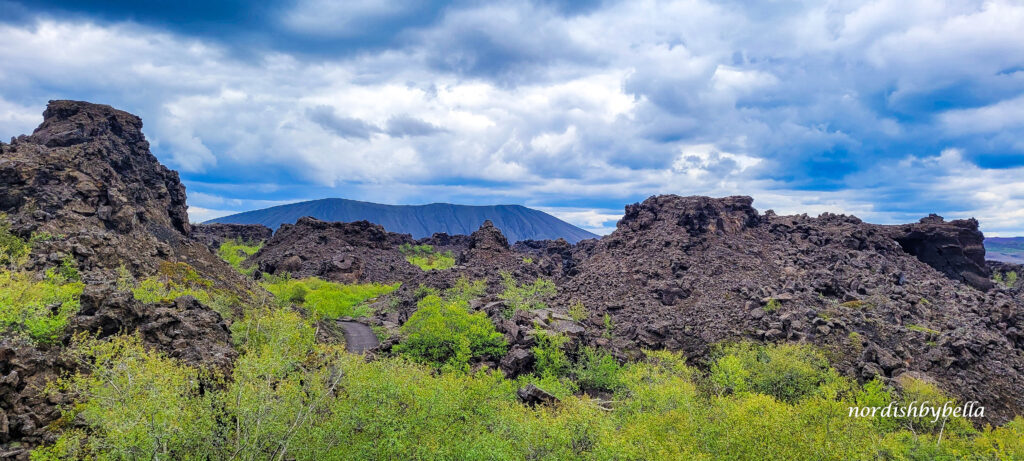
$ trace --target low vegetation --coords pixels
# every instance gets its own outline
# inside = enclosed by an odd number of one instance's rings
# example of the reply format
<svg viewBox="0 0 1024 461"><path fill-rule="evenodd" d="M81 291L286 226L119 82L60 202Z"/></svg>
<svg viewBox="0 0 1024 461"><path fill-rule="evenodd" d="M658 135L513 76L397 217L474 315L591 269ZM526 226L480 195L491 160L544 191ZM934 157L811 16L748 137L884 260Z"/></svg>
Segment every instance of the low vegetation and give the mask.
<svg viewBox="0 0 1024 461"><path fill-rule="evenodd" d="M455 265L455 259L451 251L440 252L436 251L432 245L414 245L406 243L399 246L399 251L405 256L407 261L425 271L434 270L444 270L449 269Z"/></svg>
<svg viewBox="0 0 1024 461"><path fill-rule="evenodd" d="M319 318L364 317L370 315L371 311L367 301L392 292L399 287L399 283L389 285L376 283L358 284L348 284L326 281L316 278L293 279L289 277L264 276L261 286L274 295L280 306L298 305L308 309Z"/></svg>
<svg viewBox="0 0 1024 461"><path fill-rule="evenodd" d="M0 334L25 336L39 344L55 343L62 335L70 319L78 312L80 305L79 298L84 288L73 259L65 257L58 266L47 269L44 274L36 274L18 269L25 262L37 235L27 241L11 233L5 216L0 215Z"/></svg>
<svg viewBox="0 0 1024 461"><path fill-rule="evenodd" d="M794 460L893 459L1020 459L1024 454L1024 417L999 428L974 429L964 418L849 418L849 406L883 406L892 401L947 400L932 385L907 379L900 395L875 380L863 386L840 377L806 346L767 347L742 344L721 348L707 375L687 366L677 353L649 351L643 360L620 364L598 350L584 350L574 375L582 388L612 392L611 401L595 401L585 394L562 394L560 403L530 407L517 402L515 390L527 382L551 386L552 380L529 376L509 381L498 371L476 372L407 360L408 354L368 362L333 345L316 343L310 322L286 307L255 312L231 327L241 354L229 377L198 370L145 348L131 336L98 341L80 338L73 349L89 367L89 372L70 376L50 388L74 394L79 402L66 407L57 427L61 438L32 454L34 460L101 459L634 459L763 459ZM432 294L423 307L453 305Z"/></svg>
<svg viewBox="0 0 1024 461"><path fill-rule="evenodd" d="M505 301L506 306L502 314L507 318L511 318L518 310L530 310L547 308L547 302L557 294L557 288L551 280L539 278L530 283L519 284L509 272L501 272L501 277L504 290L498 297Z"/></svg>
<svg viewBox="0 0 1024 461"><path fill-rule="evenodd" d="M238 271L246 275L251 275L254 271L256 267L246 267L242 265L243 262L262 248L262 242L258 243L244 242L237 239L231 239L223 242L217 252L218 256L222 258Z"/></svg>
<svg viewBox="0 0 1024 461"><path fill-rule="evenodd" d="M462 290L455 289L444 298L435 294L429 294L417 302L418 309L401 328L402 340L395 348L396 352L405 356L416 362L425 364L438 369L467 371L472 359L486 357L498 359L504 354L507 344L502 334L498 333L488 317L482 312L470 312Z"/></svg>
<svg viewBox="0 0 1024 461"><path fill-rule="evenodd" d="M7 334L24 334L38 343L51 343L60 338L68 322L80 310L79 298L85 285L77 281L70 281L53 271L41 279L25 272L0 271L0 330L6 330Z"/></svg>
<svg viewBox="0 0 1024 461"><path fill-rule="evenodd" d="M1016 286L1018 279L1018 275L1016 271L1010 271L1004 274L1001 272L995 272L993 279L996 283L1008 288L1012 288Z"/></svg>

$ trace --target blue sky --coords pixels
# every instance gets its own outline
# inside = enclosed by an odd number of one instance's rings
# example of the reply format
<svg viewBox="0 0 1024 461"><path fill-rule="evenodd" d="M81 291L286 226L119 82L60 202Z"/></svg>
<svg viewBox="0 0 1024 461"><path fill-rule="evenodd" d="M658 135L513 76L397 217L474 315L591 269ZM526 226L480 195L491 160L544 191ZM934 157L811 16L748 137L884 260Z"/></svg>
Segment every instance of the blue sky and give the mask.
<svg viewBox="0 0 1024 461"><path fill-rule="evenodd" d="M754 196L756 208L784 213L844 212L878 223L912 222L933 211L949 218L977 217L987 235L1024 235L1024 4L1008 1L684 1L384 2L371 0L259 2L18 1L0 0L0 136L10 137L33 130L48 99L80 99L109 104L142 116L154 153L185 180L193 221L282 203L333 196L387 203L518 203L543 210L601 234L613 228L625 205L659 193Z"/></svg>

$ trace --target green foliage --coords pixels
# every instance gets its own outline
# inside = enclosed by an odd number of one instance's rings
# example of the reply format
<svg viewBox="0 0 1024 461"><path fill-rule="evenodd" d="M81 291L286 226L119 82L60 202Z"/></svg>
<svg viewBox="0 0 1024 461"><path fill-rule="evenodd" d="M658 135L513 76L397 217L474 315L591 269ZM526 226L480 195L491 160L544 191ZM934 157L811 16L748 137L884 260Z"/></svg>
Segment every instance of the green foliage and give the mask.
<svg viewBox="0 0 1024 461"><path fill-rule="evenodd" d="M456 301L468 302L472 300L486 295L487 286L486 281L481 279L471 281L463 275L458 279L453 287L444 292L445 299ZM422 298L423 296L418 297Z"/></svg>
<svg viewBox="0 0 1024 461"><path fill-rule="evenodd" d="M89 373L81 373L50 386L50 391L62 391L77 396L81 403L67 410L62 420L78 419L90 426L90 435L85 439L84 433L72 430L62 438L62 442L33 454L33 459L86 459L94 457L102 459L204 459L211 453L208 440L215 428L214 414L211 410L210 398L201 393L202 373L155 352L144 349L139 338L126 336L103 342L80 338L74 351L91 365Z"/></svg>
<svg viewBox="0 0 1024 461"><path fill-rule="evenodd" d="M447 251L443 253L437 252L432 245L413 245L407 243L400 245L399 250L406 258L407 261L425 271L434 270L444 270L449 269L455 265L455 260L451 251Z"/></svg>
<svg viewBox="0 0 1024 461"><path fill-rule="evenodd" d="M371 311L366 302L389 293L400 287L399 283L388 285L376 283L360 284L347 284L325 281L318 278L293 279L285 277L266 276L260 284L268 291L274 295L280 305L284 306L295 304L307 308L317 316L322 318L363 317L370 315Z"/></svg>
<svg viewBox="0 0 1024 461"><path fill-rule="evenodd" d="M518 310L525 310L542 309L547 307L546 302L557 294L557 289L553 282L547 279L539 278L530 283L520 285L510 273L502 271L501 276L504 290L498 297L507 303L502 315L510 319Z"/></svg>
<svg viewBox="0 0 1024 461"><path fill-rule="evenodd" d="M164 301L171 301L182 296L192 296L203 303L209 303L211 299L209 291L214 282L203 278L188 264L180 262L165 262L161 263L157 275L149 277L134 285L131 289L135 299L145 303L154 303Z"/></svg>
<svg viewBox="0 0 1024 461"><path fill-rule="evenodd" d="M920 332L932 336L937 336L941 335L941 332L936 330L919 325L913 324L907 324L906 327L908 330Z"/></svg>
<svg viewBox="0 0 1024 461"><path fill-rule="evenodd" d="M766 304L762 309L766 312L773 312L778 310L781 306L780 301L774 298L770 298Z"/></svg>
<svg viewBox="0 0 1024 461"><path fill-rule="evenodd" d="M522 263L528 265L533 264L534 261L533 258L529 257L525 257L522 259Z"/></svg>
<svg viewBox="0 0 1024 461"><path fill-rule="evenodd" d="M31 250L31 243L10 232L10 225L5 214L0 214L0 268L14 266L18 266L24 263Z"/></svg>
<svg viewBox="0 0 1024 461"><path fill-rule="evenodd" d="M1004 286L1008 288L1012 288L1016 286L1018 279L1018 275L1016 271L1010 271L1005 274L999 272L995 272L993 279L996 283Z"/></svg>
<svg viewBox="0 0 1024 461"><path fill-rule="evenodd" d="M243 267L243 262L262 248L263 242L256 243L244 242L238 239L231 239L223 242L217 252L218 256L227 262L238 271L246 275L251 275L256 267Z"/></svg>
<svg viewBox="0 0 1024 461"><path fill-rule="evenodd" d="M603 317L603 322L604 328L603 337L610 340L613 336L614 327L612 319L609 313L605 313Z"/></svg>
<svg viewBox="0 0 1024 461"><path fill-rule="evenodd" d="M538 328L534 330L534 334L536 341L536 345L531 349L535 359L535 369L538 374L543 377L560 377L566 375L570 368L570 364L564 348L569 339L566 335L547 331Z"/></svg>
<svg viewBox="0 0 1024 461"><path fill-rule="evenodd" d="M622 371L622 367L616 359L606 351L590 347L586 347L581 350L580 358L574 370L574 374L579 385L585 389L608 391L618 390L622 385L620 375Z"/></svg>
<svg viewBox="0 0 1024 461"><path fill-rule="evenodd" d="M568 314L573 320L577 322L581 322L587 319L589 315L587 310L584 304L580 301L576 301L571 303L568 309Z"/></svg>
<svg viewBox="0 0 1024 461"><path fill-rule="evenodd" d="M867 301L861 300L851 300L840 304L840 306L849 308L858 309L866 309L872 307L872 304Z"/></svg>
<svg viewBox="0 0 1024 461"><path fill-rule="evenodd" d="M415 361L438 368L467 371L470 360L480 357L499 357L505 352L507 345L502 334L498 333L493 325L483 312L470 313L466 302L460 299L444 299L436 295L429 295L418 301L418 308L401 328L403 340L394 348L396 352L404 355Z"/></svg>
<svg viewBox="0 0 1024 461"><path fill-rule="evenodd" d="M0 270L0 327L13 332L26 334L35 341L41 343L52 343L60 338L68 322L78 311L80 306L79 298L85 286L80 282L70 282L56 273L40 281L28 273L6 271Z"/></svg>
<svg viewBox="0 0 1024 461"><path fill-rule="evenodd" d="M411 362L401 357L384 357L368 362L333 345L317 344L311 323L289 308L256 309L231 327L240 352L231 375L220 379L145 349L133 338L115 338L106 342L83 342L78 351L91 370L62 380L58 386L78 397L55 427L61 438L33 453L34 460L103 459L491 459L500 460L545 459L613 460L617 459L778 460L913 459L1022 459L1024 455L1024 417L999 428L974 429L961 418L933 424L929 421L882 425L877 418L848 418L847 408L852 405L882 406L893 399L944 399L932 386L906 381L901 395L889 390L877 380L861 386L842 378L826 379L793 402L759 392L759 366L818 370L818 356L781 346L733 346L723 349L719 360L732 356L748 374L737 381L747 384L748 392L706 394L699 375L677 352L647 351L643 359L612 368L600 352L592 351L587 367L601 369L615 391L610 403L574 395L571 380L527 376L508 381L500 372L448 372ZM529 381L556 394L562 401L553 405L525 406L516 401L515 390ZM793 362L810 362L803 365L775 363L794 352ZM750 367L751 350L766 363Z"/></svg>
<svg viewBox="0 0 1024 461"><path fill-rule="evenodd" d="M710 380L720 394L728 393L737 394L753 392L769 395L782 401L793 403L816 393L820 387L838 380L838 376L821 353L811 347L802 345L784 344L772 347L758 346L746 343L724 346L718 353L719 357L711 365Z"/></svg>

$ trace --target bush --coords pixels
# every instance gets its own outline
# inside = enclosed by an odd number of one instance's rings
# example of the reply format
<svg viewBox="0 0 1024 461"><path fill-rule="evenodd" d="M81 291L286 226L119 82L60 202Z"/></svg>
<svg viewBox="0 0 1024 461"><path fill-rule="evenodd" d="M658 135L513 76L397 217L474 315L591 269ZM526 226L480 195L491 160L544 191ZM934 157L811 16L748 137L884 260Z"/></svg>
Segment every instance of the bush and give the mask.
<svg viewBox="0 0 1024 461"><path fill-rule="evenodd" d="M591 347L586 347L581 350L580 358L575 368L576 380L583 389L614 391L620 388L621 384L620 374L622 369L620 364L612 355L605 351Z"/></svg>
<svg viewBox="0 0 1024 461"><path fill-rule="evenodd" d="M879 426L871 419L846 417L847 406L883 403L892 396L880 383L861 386L841 378L825 381L793 403L756 391L756 369L746 379L750 392L707 395L697 383L699 376L678 353L648 350L642 360L621 365L612 406L573 394L571 383L557 378L524 376L510 381L499 372L442 372L398 357L382 357L368 363L363 357L342 352L337 346L317 343L310 322L289 308L254 310L231 328L240 352L231 376L220 379L143 348L137 339L122 337L103 342L81 341L79 356L90 365L89 370L63 380L57 390L71 391L78 399L52 428L62 432L57 441L32 453L35 460L100 459L594 459L699 459L837 460L854 459L1024 459L1024 418L1018 418L1002 427L977 431L947 420L941 439L932 427ZM741 351L724 355L747 367L753 349L769 364L794 351L787 346L743 346L722 349ZM515 390L528 381L553 392L562 400L554 405L525 406L516 401ZM933 388L907 382L902 398L936 398ZM778 368L817 368L817 356L799 351L792 360L807 365Z"/></svg>
<svg viewBox="0 0 1024 461"><path fill-rule="evenodd" d="M483 312L470 313L465 302L458 300L446 300L436 295L429 295L418 302L418 309L401 328L403 339L395 348L396 352L405 355L418 362L444 369L467 370L470 359L484 357L499 357L505 352L507 345L502 335L496 331L494 326Z"/></svg>
<svg viewBox="0 0 1024 461"><path fill-rule="evenodd" d="M434 270L444 270L449 269L455 265L455 260L451 251L440 253L435 250L433 246L429 245L413 245L406 243L399 246L399 251L405 256L407 261L425 271Z"/></svg>
<svg viewBox="0 0 1024 461"><path fill-rule="evenodd" d="M736 394L754 392L769 395L785 402L792 403L817 392L819 387L838 380L838 376L821 353L808 346L785 344L769 347L742 343L723 347L718 353L718 358L713 362L710 372L710 380L719 392Z"/></svg>
<svg viewBox="0 0 1024 461"><path fill-rule="evenodd" d="M586 308L582 302L576 301L571 303L568 309L568 314L574 321L578 322L582 322L588 318L588 312Z"/></svg>
<svg viewBox="0 0 1024 461"><path fill-rule="evenodd" d="M366 317L372 312L365 302L389 293L400 287L399 283L388 285L376 283L360 284L344 284L326 281L317 278L295 279L267 276L261 284L267 290L274 295L280 305L285 306L295 304L307 308L319 317L328 318L351 317Z"/></svg>
<svg viewBox="0 0 1024 461"><path fill-rule="evenodd" d="M530 283L520 285L509 272L501 272L502 283L505 289L498 297L507 303L502 315L510 319L516 311L523 310L543 309L547 307L546 301L557 295L557 288L551 280L539 278Z"/></svg>
<svg viewBox="0 0 1024 461"><path fill-rule="evenodd" d="M78 311L80 306L79 298L85 286L80 282L70 282L56 274L40 281L30 274L0 270L0 326L13 332L26 334L35 341L41 343L53 343L59 339L69 321Z"/></svg>
<svg viewBox="0 0 1024 461"><path fill-rule="evenodd" d="M531 349L535 359L535 369L538 374L543 377L560 377L566 375L570 368L570 364L564 349L565 344L568 342L568 337L563 334L555 333L544 330L538 328L534 330L536 341L536 345Z"/></svg>
<svg viewBox="0 0 1024 461"><path fill-rule="evenodd" d="M29 242L10 232L10 225L5 214L0 214L0 268L18 266L24 263L30 252L31 246Z"/></svg>
<svg viewBox="0 0 1024 461"><path fill-rule="evenodd" d="M211 455L209 440L215 429L216 422L208 394L204 396L201 389L202 373L154 351L146 351L137 337L123 336L106 341L97 341L81 338L73 350L90 365L90 373L80 373L49 387L50 392L66 392L77 397L81 403L65 410L63 421L80 420L91 428L88 433L72 430L64 434L61 443L33 453L33 459L161 459L205 459Z"/></svg>
<svg viewBox="0 0 1024 461"><path fill-rule="evenodd" d="M242 267L243 262L262 248L262 242L258 243L244 242L238 239L231 239L223 242L217 252L218 256L227 262L238 271L246 275L251 275L254 271L256 267Z"/></svg>

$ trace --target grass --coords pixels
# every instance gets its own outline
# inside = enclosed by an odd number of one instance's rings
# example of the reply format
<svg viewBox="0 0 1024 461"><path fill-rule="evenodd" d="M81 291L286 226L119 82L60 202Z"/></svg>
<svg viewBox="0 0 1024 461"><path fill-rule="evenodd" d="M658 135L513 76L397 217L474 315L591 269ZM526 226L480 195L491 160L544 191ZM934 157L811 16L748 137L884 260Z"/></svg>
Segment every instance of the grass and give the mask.
<svg viewBox="0 0 1024 461"><path fill-rule="evenodd" d="M255 269L254 267L243 267L242 263L262 248L263 242L258 243L244 242L237 239L223 241L217 252L218 256L222 258L238 271L246 275L251 275Z"/></svg>
<svg viewBox="0 0 1024 461"><path fill-rule="evenodd" d="M316 278L294 279L283 277L267 276L260 284L268 291L274 295L280 305L285 306L293 304L305 307L318 316L324 318L357 317L366 317L372 313L366 302L391 292L400 287L399 283L389 285L376 283L360 284L348 284L326 281Z"/></svg>
<svg viewBox="0 0 1024 461"><path fill-rule="evenodd" d="M764 312L773 312L778 310L782 306L779 300L772 298L771 297L763 308Z"/></svg>
<svg viewBox="0 0 1024 461"><path fill-rule="evenodd" d="M848 308L857 309L867 309L873 306L868 301L860 300L852 300L840 304L840 306Z"/></svg>
<svg viewBox="0 0 1024 461"><path fill-rule="evenodd" d="M455 260L451 251L447 251L442 253L436 251L432 245L413 245L406 243L399 246L399 251L405 256L407 261L424 271L449 269L455 265Z"/></svg>
<svg viewBox="0 0 1024 461"><path fill-rule="evenodd" d="M936 330L925 327L920 325L912 324L907 324L906 327L909 330L920 332L930 335L938 336L941 335L941 332Z"/></svg>

